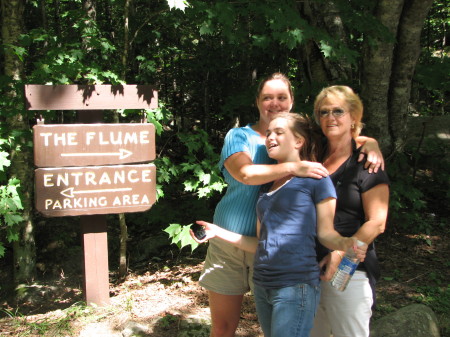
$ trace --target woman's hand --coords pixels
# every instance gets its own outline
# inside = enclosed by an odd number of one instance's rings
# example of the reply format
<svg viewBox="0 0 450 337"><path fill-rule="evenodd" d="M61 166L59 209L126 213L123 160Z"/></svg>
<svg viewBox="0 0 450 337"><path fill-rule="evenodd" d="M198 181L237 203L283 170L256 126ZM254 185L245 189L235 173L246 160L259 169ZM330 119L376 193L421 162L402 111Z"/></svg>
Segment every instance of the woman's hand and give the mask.
<svg viewBox="0 0 450 337"><path fill-rule="evenodd" d="M202 226L205 232L206 236L202 239L201 240L196 237L193 230L191 228L190 230L190 234L193 239L198 243L202 243L206 242L210 239L214 238L216 236L215 231L216 225L203 221L195 221L198 225Z"/></svg>
<svg viewBox="0 0 450 337"><path fill-rule="evenodd" d="M374 172L376 173L380 167L384 171L384 160L383 155L376 140L372 138L364 137L365 140L361 148L361 152L358 158L358 162L360 162L364 159L365 155L367 158L366 162L364 166L368 171L370 173Z"/></svg>
<svg viewBox="0 0 450 337"><path fill-rule="evenodd" d="M308 177L317 179L321 179L323 177L327 177L329 174L328 170L321 164L317 162L306 161L302 161L298 163L291 163L295 166L293 171L295 176L304 177Z"/></svg>
<svg viewBox="0 0 450 337"><path fill-rule="evenodd" d="M361 261L359 262L363 262L366 256L368 245L365 243L359 240L355 237L351 237L353 240L353 249L356 255L356 257Z"/></svg>
<svg viewBox="0 0 450 337"><path fill-rule="evenodd" d="M320 278L321 280L326 281L330 281L337 269L342 259L344 252L340 251L335 251L331 252L320 261L319 266L321 270L325 267L325 269L322 274L321 272Z"/></svg>

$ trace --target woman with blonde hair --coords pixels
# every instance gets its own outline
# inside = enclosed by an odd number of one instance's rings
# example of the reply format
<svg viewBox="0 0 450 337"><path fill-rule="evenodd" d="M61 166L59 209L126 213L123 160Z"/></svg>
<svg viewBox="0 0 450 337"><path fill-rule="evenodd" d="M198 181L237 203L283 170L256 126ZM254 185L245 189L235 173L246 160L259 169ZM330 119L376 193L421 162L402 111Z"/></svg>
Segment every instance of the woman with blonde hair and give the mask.
<svg viewBox="0 0 450 337"><path fill-rule="evenodd" d="M369 244L365 261L359 265L346 290L342 292L332 287L329 282L321 282L321 298L311 337L330 337L331 333L335 337L359 337L370 336L369 324L375 297L374 287L379 274L379 268L373 242L378 235L384 232L388 212L389 192L389 180L385 171L380 170L371 174L364 166L366 161L358 162L361 151L355 140L362 130L363 103L349 86L332 86L324 89L317 95L314 105L314 116L327 140L325 149L321 157L321 161L330 173L337 195L337 202L334 228L344 237L354 237ZM345 253L341 250L331 251L322 246L319 251L320 265L326 268L321 280L330 280Z"/></svg>

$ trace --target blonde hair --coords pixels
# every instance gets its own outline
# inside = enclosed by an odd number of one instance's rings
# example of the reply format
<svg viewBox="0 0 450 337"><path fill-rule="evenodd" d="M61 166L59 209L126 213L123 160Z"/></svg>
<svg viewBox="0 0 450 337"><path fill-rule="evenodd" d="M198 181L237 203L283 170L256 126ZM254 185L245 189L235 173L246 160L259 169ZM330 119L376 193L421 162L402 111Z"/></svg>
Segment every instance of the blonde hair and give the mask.
<svg viewBox="0 0 450 337"><path fill-rule="evenodd" d="M349 112L351 116L354 120L354 125L351 130L353 138L356 138L360 133L365 124L362 123L363 111L363 105L361 100L357 94L350 87L346 86L338 85L323 88L320 93L316 97L314 104L314 116L318 125L320 118L319 111L322 104L322 100L331 95L334 95L344 100L349 108Z"/></svg>

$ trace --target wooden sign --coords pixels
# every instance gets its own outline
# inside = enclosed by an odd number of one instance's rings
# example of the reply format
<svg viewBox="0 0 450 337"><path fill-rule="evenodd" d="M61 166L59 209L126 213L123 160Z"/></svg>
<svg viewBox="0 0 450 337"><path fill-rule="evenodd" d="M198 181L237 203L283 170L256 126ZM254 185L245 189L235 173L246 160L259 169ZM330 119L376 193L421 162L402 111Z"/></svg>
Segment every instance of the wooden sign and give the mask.
<svg viewBox="0 0 450 337"><path fill-rule="evenodd" d="M153 109L157 108L158 95L153 86L147 85L38 85L30 84L25 86L26 110L85 110L128 109Z"/></svg>
<svg viewBox="0 0 450 337"><path fill-rule="evenodd" d="M34 137L34 162L37 167L74 166L103 165L148 162L155 159L155 126L150 123L129 124L73 124L37 125L33 127Z"/></svg>
<svg viewBox="0 0 450 337"><path fill-rule="evenodd" d="M50 217L118 213L147 211L156 202L156 167L152 164L141 164L139 165L124 165L81 167L51 168L40 168L35 170L36 209L44 215Z"/></svg>

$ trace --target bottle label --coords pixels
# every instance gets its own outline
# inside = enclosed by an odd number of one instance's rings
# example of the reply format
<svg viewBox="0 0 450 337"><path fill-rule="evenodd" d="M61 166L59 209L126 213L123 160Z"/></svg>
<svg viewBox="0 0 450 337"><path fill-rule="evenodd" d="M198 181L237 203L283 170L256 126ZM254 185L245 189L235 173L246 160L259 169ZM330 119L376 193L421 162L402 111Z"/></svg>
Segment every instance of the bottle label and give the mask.
<svg viewBox="0 0 450 337"><path fill-rule="evenodd" d="M345 257L344 257L340 264L338 268L339 269L346 273L350 275L353 275L356 270L358 264L353 262L347 258Z"/></svg>

